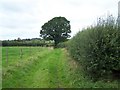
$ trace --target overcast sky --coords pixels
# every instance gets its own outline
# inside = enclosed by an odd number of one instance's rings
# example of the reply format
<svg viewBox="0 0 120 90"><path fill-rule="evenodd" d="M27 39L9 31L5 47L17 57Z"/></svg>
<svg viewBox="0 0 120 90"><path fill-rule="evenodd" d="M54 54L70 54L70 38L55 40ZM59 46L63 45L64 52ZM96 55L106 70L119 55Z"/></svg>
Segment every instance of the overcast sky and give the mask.
<svg viewBox="0 0 120 90"><path fill-rule="evenodd" d="M120 0L0 0L0 40L16 39L19 37L23 39L24 38L39 38L39 33L42 25L46 22L54 17L62 16L69 20L71 25L71 29L72 33L71 34L72 36L76 34L80 29L81 31L83 27L84 28L93 24L94 24L98 17L104 17L108 14L112 14L113 16L117 17L118 9L118 1Z"/></svg>

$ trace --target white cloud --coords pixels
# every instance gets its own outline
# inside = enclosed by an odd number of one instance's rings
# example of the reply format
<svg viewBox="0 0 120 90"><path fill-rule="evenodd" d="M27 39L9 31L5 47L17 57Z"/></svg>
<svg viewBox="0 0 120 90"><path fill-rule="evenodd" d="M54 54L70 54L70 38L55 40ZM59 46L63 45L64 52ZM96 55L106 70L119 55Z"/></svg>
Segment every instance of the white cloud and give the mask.
<svg viewBox="0 0 120 90"><path fill-rule="evenodd" d="M118 0L0 0L0 31L3 33L0 33L0 39L14 39L18 37L22 38L26 38L39 37L39 32L43 24L54 17L59 16L63 16L67 18L67 19L71 21L71 24L72 36L77 32L83 28L94 23L98 17L103 16L104 16L109 12L115 16L117 16L117 10Z"/></svg>

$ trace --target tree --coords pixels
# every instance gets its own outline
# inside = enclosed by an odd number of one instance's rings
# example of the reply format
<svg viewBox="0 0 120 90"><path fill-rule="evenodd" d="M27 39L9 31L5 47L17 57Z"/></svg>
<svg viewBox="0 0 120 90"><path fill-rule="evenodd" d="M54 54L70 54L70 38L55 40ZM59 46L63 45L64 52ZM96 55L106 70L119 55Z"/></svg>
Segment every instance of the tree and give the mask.
<svg viewBox="0 0 120 90"><path fill-rule="evenodd" d="M70 21L69 21L64 17L55 17L46 23L41 27L43 29L41 30L40 31L40 37L41 37L46 40L53 40L54 42L54 47L56 47L58 43L62 42L66 40L68 40L66 39L70 37L69 33L70 35L71 32L70 27L71 29L70 25Z"/></svg>
<svg viewBox="0 0 120 90"><path fill-rule="evenodd" d="M17 41L21 41L22 40L18 37Z"/></svg>

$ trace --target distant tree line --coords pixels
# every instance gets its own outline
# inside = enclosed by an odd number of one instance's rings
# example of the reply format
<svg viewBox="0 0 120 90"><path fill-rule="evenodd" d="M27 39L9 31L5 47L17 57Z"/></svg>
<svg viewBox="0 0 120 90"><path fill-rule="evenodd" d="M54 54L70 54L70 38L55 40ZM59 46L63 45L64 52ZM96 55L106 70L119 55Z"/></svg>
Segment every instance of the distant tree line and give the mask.
<svg viewBox="0 0 120 90"><path fill-rule="evenodd" d="M49 40L50 41L43 40L45 39L37 38L27 39L23 39L17 38L19 39L11 40L3 40L2 42L2 46L53 46L53 41Z"/></svg>

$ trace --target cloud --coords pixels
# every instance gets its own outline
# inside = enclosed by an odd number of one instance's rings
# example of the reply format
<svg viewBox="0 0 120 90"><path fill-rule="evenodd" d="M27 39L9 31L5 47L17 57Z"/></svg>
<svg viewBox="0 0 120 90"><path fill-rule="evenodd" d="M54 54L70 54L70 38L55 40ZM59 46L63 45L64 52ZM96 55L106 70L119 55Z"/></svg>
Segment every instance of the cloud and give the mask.
<svg viewBox="0 0 120 90"><path fill-rule="evenodd" d="M39 37L39 32L40 28L39 23L40 25L40 20L36 17L33 15L32 16L32 11L34 11L33 8L34 10L35 2L34 4L33 0L29 1L31 0L16 0L18 1L14 0L1 0L0 3L0 32L1 30L0 35L0 39L14 39L19 37L24 38L35 37ZM36 27L38 27L37 29L36 31Z"/></svg>
<svg viewBox="0 0 120 90"><path fill-rule="evenodd" d="M13 39L18 37L25 38L35 37L39 37L39 32L43 24L54 17L59 16L63 16L67 18L71 23L72 36L76 34L77 32L83 28L88 26L94 23L98 17L104 16L109 12L113 14L115 16L117 16L117 9L118 1L120 0L0 0L0 31L3 33L0 33L0 39Z"/></svg>

